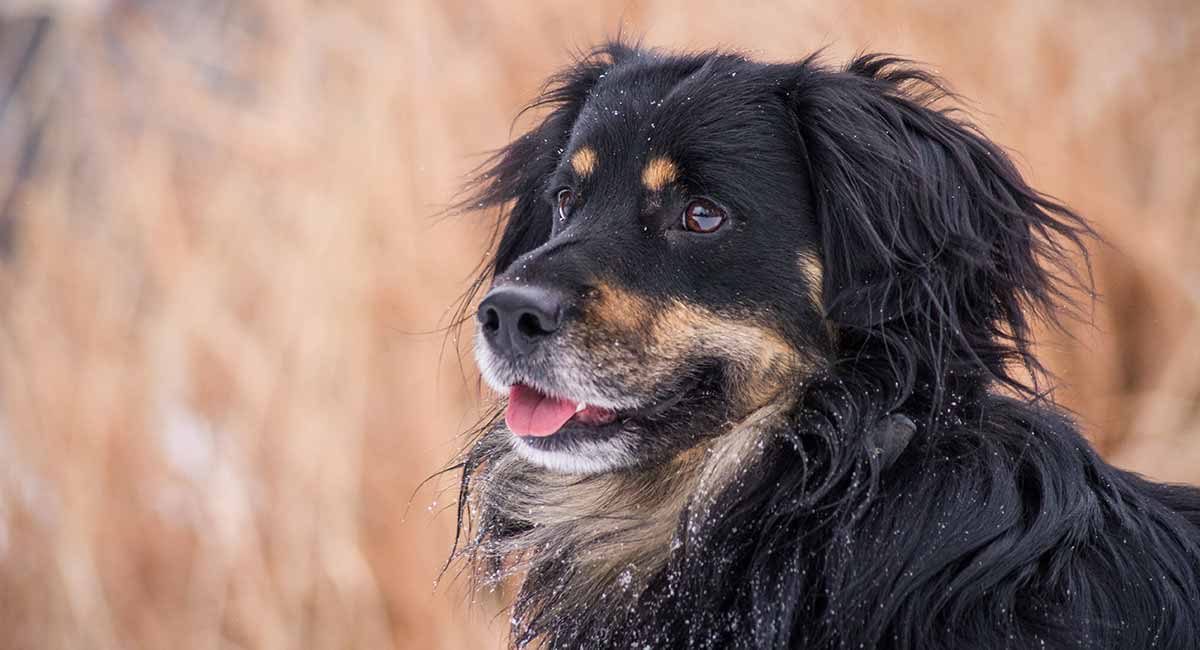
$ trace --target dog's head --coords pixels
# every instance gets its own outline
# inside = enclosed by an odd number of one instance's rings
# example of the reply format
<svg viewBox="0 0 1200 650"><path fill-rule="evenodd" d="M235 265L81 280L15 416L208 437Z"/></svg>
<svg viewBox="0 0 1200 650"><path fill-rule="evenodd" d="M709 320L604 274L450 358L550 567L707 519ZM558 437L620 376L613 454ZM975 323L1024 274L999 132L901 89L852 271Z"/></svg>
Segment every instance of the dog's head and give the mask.
<svg viewBox="0 0 1200 650"><path fill-rule="evenodd" d="M890 58L866 56L835 72L808 60L795 64L763 64L726 54L672 56L617 44L603 47L554 78L534 106L550 109L540 124L499 152L483 171L470 206L504 205L507 217L484 281L492 284L477 311L477 359L486 382L509 397L506 421L517 453L554 471L593 473L661 461L711 436L719 436L765 405L797 395L808 377L872 368L889 407L926 416L942 395L998 382L1026 390L1011 368L1015 360L1037 369L1029 354L1027 310L1047 311L1057 295L1054 273L1071 269L1067 246L1078 245L1086 227L1074 214L1026 186L1002 150L934 104L942 98L939 85L922 73Z"/></svg>

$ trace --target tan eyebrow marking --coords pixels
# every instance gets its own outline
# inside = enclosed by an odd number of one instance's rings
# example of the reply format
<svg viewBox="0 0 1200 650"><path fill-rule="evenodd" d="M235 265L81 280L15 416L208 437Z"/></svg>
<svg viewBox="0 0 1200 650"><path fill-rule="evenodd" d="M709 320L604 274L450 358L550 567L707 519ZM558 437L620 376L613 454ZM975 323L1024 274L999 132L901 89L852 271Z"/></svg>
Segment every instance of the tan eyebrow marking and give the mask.
<svg viewBox="0 0 1200 650"><path fill-rule="evenodd" d="M674 162L664 156L659 156L650 160L643 170L641 178L642 183L647 190L656 192L677 179L678 171Z"/></svg>
<svg viewBox="0 0 1200 650"><path fill-rule="evenodd" d="M598 158L594 149L589 146L584 146L576 151L571 157L570 162L573 169L578 176L583 177L590 176L595 170Z"/></svg>

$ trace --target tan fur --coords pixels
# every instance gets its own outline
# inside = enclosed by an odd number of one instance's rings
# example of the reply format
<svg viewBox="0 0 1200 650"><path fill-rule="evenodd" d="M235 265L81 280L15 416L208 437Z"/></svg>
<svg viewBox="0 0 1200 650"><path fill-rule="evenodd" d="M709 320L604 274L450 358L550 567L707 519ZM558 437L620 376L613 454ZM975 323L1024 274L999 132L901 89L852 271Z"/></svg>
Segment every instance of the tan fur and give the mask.
<svg viewBox="0 0 1200 650"><path fill-rule="evenodd" d="M573 169L578 176L582 178L586 178L593 174L597 166L598 161L598 157L595 150L589 146L585 146L578 149L571 157L570 162Z"/></svg>
<svg viewBox="0 0 1200 650"><path fill-rule="evenodd" d="M768 403L778 391L783 379L798 370L811 369L812 361L805 358L776 331L756 321L752 315L728 316L677 299L664 306L655 305L648 299L607 284L601 284L596 291L594 304L586 311L584 328L591 335L580 343L593 359L601 359L610 371L620 372L624 380L643 388L648 388L660 383L698 350L716 353L732 362L731 395L744 414Z"/></svg>
<svg viewBox="0 0 1200 650"><path fill-rule="evenodd" d="M731 396L747 412L763 406L779 391L782 379L803 364L798 351L783 339L776 331L755 322L750 318L734 319L682 301L675 301L655 318L650 355L677 360L682 359L700 349L716 352L733 362L731 384L736 389L731 391Z"/></svg>
<svg viewBox="0 0 1200 650"><path fill-rule="evenodd" d="M824 309L823 286L823 268L820 259L811 253L804 253L800 259L801 270L809 284L810 298L817 309L823 313ZM825 319L824 324L825 331L829 340L836 343L838 336L837 331L832 321Z"/></svg>
<svg viewBox="0 0 1200 650"><path fill-rule="evenodd" d="M594 319L586 325L591 326L598 320L602 328L610 331L639 332L647 327L654 310L650 302L642 297L601 281L591 294L593 301L587 313Z"/></svg>
<svg viewBox="0 0 1200 650"><path fill-rule="evenodd" d="M662 155L651 159L644 168L641 177L642 184L648 191L655 192L661 191L666 185L675 181L678 176L678 170L674 162Z"/></svg>
<svg viewBox="0 0 1200 650"><path fill-rule="evenodd" d="M803 254L800 259L801 270L809 284L810 297L815 305L819 309L823 308L823 268L820 261L816 256L809 254Z"/></svg>
<svg viewBox="0 0 1200 650"><path fill-rule="evenodd" d="M637 580L664 566L674 545L686 542L686 530L678 527L684 508L689 508L689 517L706 518L722 490L752 468L766 431L784 414L790 401L783 397L747 416L727 433L699 444L656 468L583 477L552 473L530 465L515 454L507 454L488 470L485 490L504 490L503 494L485 494L480 497L502 505L502 509L533 525L529 531L507 539L487 551L521 559L506 567L506 574L524 571L540 558L537 549L573 548L571 559L594 578L575 587L586 590L610 585L623 573ZM522 489L508 489L519 484Z"/></svg>

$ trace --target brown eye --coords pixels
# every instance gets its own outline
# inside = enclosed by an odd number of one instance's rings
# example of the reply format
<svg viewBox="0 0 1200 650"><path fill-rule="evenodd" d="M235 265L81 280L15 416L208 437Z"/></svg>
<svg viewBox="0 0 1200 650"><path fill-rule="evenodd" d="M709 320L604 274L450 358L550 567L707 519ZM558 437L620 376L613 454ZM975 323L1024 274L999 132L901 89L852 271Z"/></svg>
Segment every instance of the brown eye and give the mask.
<svg viewBox="0 0 1200 650"><path fill-rule="evenodd" d="M698 233L712 233L722 226L726 218L725 211L712 202L706 199L693 199L686 207L683 214L683 225L686 230Z"/></svg>
<svg viewBox="0 0 1200 650"><path fill-rule="evenodd" d="M572 191L568 189L561 189L556 196L558 211L560 220L565 220L567 216L570 212L574 202L574 195Z"/></svg>

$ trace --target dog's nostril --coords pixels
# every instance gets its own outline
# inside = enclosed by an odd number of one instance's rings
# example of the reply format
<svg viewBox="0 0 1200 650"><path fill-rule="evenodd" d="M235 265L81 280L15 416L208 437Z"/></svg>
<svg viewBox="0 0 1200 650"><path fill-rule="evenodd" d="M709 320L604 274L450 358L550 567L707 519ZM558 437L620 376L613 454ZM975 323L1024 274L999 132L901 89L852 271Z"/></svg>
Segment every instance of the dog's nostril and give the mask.
<svg viewBox="0 0 1200 650"><path fill-rule="evenodd" d="M538 314L531 312L527 312L520 315L517 321L517 328L526 337L533 338L552 333L554 330L540 318Z"/></svg>
<svg viewBox="0 0 1200 650"><path fill-rule="evenodd" d="M498 311L493 308L487 308L484 313L484 317L482 321L482 326L485 331L492 333L494 333L498 331L500 327L500 317Z"/></svg>

